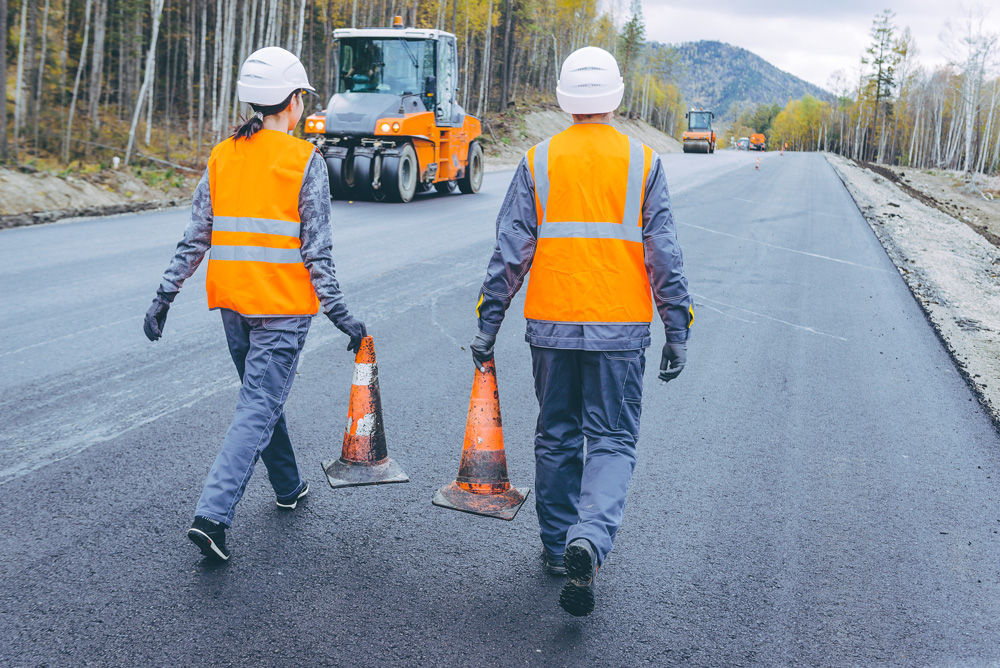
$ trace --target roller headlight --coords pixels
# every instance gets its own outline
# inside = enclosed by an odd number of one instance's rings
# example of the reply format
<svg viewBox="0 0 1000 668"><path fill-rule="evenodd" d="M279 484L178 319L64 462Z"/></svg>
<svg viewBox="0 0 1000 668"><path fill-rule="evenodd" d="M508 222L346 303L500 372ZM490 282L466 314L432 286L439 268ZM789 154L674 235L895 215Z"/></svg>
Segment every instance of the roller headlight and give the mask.
<svg viewBox="0 0 1000 668"><path fill-rule="evenodd" d="M390 130L390 124L385 122L380 125L380 131L384 133L388 133Z"/></svg>

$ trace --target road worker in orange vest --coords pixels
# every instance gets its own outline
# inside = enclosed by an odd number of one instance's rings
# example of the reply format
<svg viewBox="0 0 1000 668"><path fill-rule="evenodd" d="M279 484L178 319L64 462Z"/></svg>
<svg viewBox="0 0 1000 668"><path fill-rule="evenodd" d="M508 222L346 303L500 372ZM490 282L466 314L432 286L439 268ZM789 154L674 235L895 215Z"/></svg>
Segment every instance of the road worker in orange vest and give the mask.
<svg viewBox="0 0 1000 668"><path fill-rule="evenodd" d="M366 332L364 324L349 314L334 272L328 175L324 160L311 144L290 135L303 114L303 93L314 90L298 57L280 47L268 47L251 54L241 67L238 95L255 113L228 138L212 150L207 169L193 195L192 216L143 323L146 335L153 342L161 337L170 303L209 252L206 282L209 309L220 309L229 349L242 382L235 414L203 489L188 536L207 557L225 561L231 556L224 537L259 457L264 461L279 509L294 510L309 488L297 465L283 411L312 318L320 308L349 339L348 349L356 352Z"/></svg>
<svg viewBox="0 0 1000 668"><path fill-rule="evenodd" d="M545 568L551 574L569 576L560 593L560 605L572 615L583 616L594 610L597 570L609 554L623 517L627 488L635 466L646 349L651 343L650 328L654 303L666 330L659 377L664 383L678 377L686 362L686 342L694 316L661 160L652 149L614 129L611 116L621 103L624 86L615 58L602 48L586 47L572 53L563 64L556 91L560 107L574 117L570 128L530 149L516 171L497 220L497 240L477 306L479 332L470 345L476 367L493 357L494 341L510 302L529 274L525 310L539 413L535 434L536 500Z"/></svg>

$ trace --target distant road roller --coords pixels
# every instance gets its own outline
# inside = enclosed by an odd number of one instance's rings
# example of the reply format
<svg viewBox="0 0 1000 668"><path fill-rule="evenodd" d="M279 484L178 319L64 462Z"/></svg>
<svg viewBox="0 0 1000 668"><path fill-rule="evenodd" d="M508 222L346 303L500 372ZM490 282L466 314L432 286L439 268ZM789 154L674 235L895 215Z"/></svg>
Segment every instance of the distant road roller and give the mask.
<svg viewBox="0 0 1000 668"><path fill-rule="evenodd" d="M479 191L483 177L483 150L478 140L482 131L479 119L466 114L457 101L458 62L455 36L444 31L406 28L397 16L392 28L344 29L334 30L333 65L335 74L334 93L325 109L306 118L305 137L319 148L328 166L331 196L337 199L372 199L378 201L409 202L416 193L434 188L441 193Z"/></svg>
<svg viewBox="0 0 1000 668"><path fill-rule="evenodd" d="M688 129L683 135L683 149L685 153L714 153L716 145L716 134L712 128L712 122L715 114L711 111L707 111L703 109L689 111L684 115L688 120Z"/></svg>

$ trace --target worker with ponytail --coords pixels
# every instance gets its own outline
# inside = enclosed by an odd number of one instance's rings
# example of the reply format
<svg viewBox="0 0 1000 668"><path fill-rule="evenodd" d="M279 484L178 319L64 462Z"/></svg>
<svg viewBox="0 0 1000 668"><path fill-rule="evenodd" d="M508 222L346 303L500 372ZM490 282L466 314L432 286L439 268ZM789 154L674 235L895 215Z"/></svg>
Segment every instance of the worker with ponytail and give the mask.
<svg viewBox="0 0 1000 668"><path fill-rule="evenodd" d="M367 333L363 323L349 314L336 278L332 256L329 186L325 161L312 145L290 134L303 115L303 92L314 92L299 58L279 47L268 47L251 54L241 67L238 91L240 101L249 104L253 112L228 139L214 147L207 168L194 194L191 221L166 271L143 326L151 342L161 337L168 309L178 291L209 252L206 284L209 309L220 310L230 352L242 382L234 417L196 507L194 522L187 534L205 556L225 561L230 555L224 539L258 458L264 461L279 509L293 510L309 489L297 466L283 410L312 318L320 309L349 338L348 349L356 352Z"/></svg>

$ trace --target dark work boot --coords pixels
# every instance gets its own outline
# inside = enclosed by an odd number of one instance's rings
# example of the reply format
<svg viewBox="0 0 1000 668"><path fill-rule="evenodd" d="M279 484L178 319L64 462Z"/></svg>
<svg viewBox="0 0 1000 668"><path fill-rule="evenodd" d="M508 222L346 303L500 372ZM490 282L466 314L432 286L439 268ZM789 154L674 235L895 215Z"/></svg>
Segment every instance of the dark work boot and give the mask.
<svg viewBox="0 0 1000 668"><path fill-rule="evenodd" d="M563 560L550 556L547 551L543 550L544 569L547 574L558 577L567 576L567 571Z"/></svg>
<svg viewBox="0 0 1000 668"><path fill-rule="evenodd" d="M188 538L199 547L204 556L224 561L229 559L230 553L225 544L225 526L214 522L204 517L196 516L193 524L187 533Z"/></svg>
<svg viewBox="0 0 1000 668"><path fill-rule="evenodd" d="M595 605L596 583L596 576L598 569L596 551L588 540L580 538L573 541L567 546L564 557L565 568L570 579L563 587L560 594L559 604L565 611L574 616L586 616L593 612Z"/></svg>

